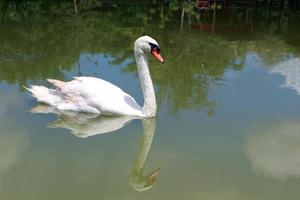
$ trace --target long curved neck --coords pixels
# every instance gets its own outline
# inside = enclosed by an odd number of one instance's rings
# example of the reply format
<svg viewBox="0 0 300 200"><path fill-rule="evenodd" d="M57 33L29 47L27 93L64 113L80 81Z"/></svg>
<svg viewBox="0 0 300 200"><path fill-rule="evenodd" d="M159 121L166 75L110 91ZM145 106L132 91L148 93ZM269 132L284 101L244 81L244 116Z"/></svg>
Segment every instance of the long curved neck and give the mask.
<svg viewBox="0 0 300 200"><path fill-rule="evenodd" d="M144 116L147 117L155 117L157 108L155 94L152 81L150 74L146 56L142 53L137 53L139 52L135 51L135 58L137 63L137 67L141 85L144 97L144 104L142 110Z"/></svg>

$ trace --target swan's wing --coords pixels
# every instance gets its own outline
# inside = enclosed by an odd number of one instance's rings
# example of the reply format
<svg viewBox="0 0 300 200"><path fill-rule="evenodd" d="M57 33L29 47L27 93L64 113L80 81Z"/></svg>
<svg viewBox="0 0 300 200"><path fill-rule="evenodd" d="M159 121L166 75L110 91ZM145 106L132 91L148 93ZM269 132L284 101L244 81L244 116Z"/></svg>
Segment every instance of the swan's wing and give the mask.
<svg viewBox="0 0 300 200"><path fill-rule="evenodd" d="M68 103L65 105L60 105L59 109L72 110L92 112L96 110L103 114L109 114L132 115L141 115L141 108L131 96L113 84L101 79L92 77L75 77L73 81L67 82L56 82L55 85L60 88L60 91L64 96L67 100Z"/></svg>

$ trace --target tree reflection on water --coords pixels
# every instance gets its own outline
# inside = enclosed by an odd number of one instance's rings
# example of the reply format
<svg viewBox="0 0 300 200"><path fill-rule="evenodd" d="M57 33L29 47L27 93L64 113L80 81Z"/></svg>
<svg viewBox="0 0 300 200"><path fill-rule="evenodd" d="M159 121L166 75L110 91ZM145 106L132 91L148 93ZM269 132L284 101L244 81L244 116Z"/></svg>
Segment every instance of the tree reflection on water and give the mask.
<svg viewBox="0 0 300 200"><path fill-rule="evenodd" d="M287 44L281 36L264 34L264 32L250 33L251 37L246 39L233 40L223 35L206 33L199 30L193 31L188 30L180 32L180 17L176 17L179 9L171 6L161 17L161 9L150 8L146 11L141 7L130 7L110 9L100 13L86 13L76 17L67 15L58 19L50 17L46 18L41 14L35 18L26 16L35 23L27 22L5 22L1 24L0 41L1 46L0 53L0 79L10 84L18 84L21 89L28 81L33 82L44 80L48 78L66 79L64 72L69 71L76 67L81 54L99 54L108 55L113 58L111 64L119 64L133 57L133 41L139 36L146 34L150 35L158 40L162 48L162 53L166 59L166 63L161 67L157 67L155 63L151 63L151 72L154 83L158 88L157 95L160 102L167 101L170 113L176 114L179 110L193 107L206 110L209 115L214 115L215 101L209 98L214 88L224 84L223 76L227 69L232 68L236 70L242 69L244 57L249 51L253 51L263 57L265 62L270 63L277 62L284 54L298 54L297 48ZM124 73L136 71L135 63L131 63L123 69ZM163 27L160 20L163 16ZM57 11L53 13L62 13Z"/></svg>

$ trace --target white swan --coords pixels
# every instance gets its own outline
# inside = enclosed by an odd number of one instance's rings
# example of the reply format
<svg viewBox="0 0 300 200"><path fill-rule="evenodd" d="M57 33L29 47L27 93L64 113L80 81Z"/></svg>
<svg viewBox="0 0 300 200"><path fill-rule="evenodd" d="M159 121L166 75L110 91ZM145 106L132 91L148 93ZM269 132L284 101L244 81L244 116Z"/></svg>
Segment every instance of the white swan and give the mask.
<svg viewBox="0 0 300 200"><path fill-rule="evenodd" d="M126 93L121 89L113 84L101 79L92 77L75 77L73 81L66 82L50 79L47 80L54 85L56 89L50 89L43 86L38 86L34 85L26 89L30 91L37 101L42 102L54 107L59 110L68 111L83 112L107 115L127 115L143 117L154 117L157 109L155 95L146 57L145 53L151 53L156 58L163 63L164 61L160 54L160 48L157 42L152 38L148 36L142 36L136 40L134 46L135 58L142 88L144 97L144 106L142 107L137 104L133 97Z"/></svg>

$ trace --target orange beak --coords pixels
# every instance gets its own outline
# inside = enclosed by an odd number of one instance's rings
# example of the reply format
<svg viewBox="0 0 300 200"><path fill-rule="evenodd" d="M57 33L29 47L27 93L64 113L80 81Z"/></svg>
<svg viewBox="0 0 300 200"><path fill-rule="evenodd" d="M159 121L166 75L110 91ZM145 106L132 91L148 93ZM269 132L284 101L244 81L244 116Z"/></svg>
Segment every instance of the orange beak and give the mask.
<svg viewBox="0 0 300 200"><path fill-rule="evenodd" d="M158 51L157 53L157 49L154 48L151 52L152 55L158 60L162 63L164 63L164 59L162 57Z"/></svg>

